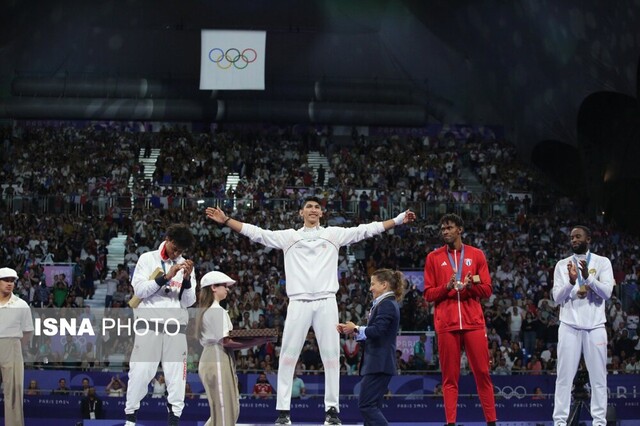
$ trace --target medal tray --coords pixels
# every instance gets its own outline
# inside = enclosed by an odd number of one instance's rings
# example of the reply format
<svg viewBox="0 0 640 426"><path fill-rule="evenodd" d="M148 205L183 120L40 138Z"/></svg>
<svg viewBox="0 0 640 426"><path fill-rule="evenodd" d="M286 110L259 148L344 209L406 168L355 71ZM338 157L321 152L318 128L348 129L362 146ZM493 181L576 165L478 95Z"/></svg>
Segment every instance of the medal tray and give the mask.
<svg viewBox="0 0 640 426"><path fill-rule="evenodd" d="M238 329L230 330L229 337L233 338L262 337L274 337L278 335L277 329L271 328L265 329Z"/></svg>

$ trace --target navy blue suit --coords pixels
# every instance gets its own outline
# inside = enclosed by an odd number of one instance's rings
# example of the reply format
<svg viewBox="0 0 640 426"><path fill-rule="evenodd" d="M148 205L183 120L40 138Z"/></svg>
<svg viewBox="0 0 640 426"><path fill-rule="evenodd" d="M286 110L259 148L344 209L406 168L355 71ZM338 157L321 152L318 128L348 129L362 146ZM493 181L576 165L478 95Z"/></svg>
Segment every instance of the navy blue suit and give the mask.
<svg viewBox="0 0 640 426"><path fill-rule="evenodd" d="M364 426L370 426L389 425L380 409L391 378L397 371L395 351L396 351L396 337L399 329L400 313L398 304L393 294L384 298L373 308L367 325L364 331L366 337L360 371L363 378L360 385L359 408L364 419Z"/></svg>

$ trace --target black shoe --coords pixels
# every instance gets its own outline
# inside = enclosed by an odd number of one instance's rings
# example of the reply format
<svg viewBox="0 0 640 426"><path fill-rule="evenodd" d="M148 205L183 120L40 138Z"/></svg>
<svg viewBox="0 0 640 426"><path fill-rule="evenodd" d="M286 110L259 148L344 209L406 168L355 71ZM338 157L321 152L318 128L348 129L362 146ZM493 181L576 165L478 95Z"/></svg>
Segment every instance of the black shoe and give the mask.
<svg viewBox="0 0 640 426"><path fill-rule="evenodd" d="M325 420L324 425L342 425L340 418L339 420L337 409L334 407L330 407L326 412Z"/></svg>
<svg viewBox="0 0 640 426"><path fill-rule="evenodd" d="M137 412L135 412L131 414L125 414L125 421L126 421L125 425L128 426L135 425L137 420Z"/></svg>
<svg viewBox="0 0 640 426"><path fill-rule="evenodd" d="M174 414L173 412L169 412L168 417L168 426L179 426L179 417Z"/></svg>
<svg viewBox="0 0 640 426"><path fill-rule="evenodd" d="M275 422L275 425L291 425L290 412L288 411L279 411L279 415Z"/></svg>

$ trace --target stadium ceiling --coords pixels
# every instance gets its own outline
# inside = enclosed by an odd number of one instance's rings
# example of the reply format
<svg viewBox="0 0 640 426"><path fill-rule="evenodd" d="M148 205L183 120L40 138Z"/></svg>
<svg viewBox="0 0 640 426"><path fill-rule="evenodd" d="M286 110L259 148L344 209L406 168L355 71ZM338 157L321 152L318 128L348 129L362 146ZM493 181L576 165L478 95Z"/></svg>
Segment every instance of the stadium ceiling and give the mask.
<svg viewBox="0 0 640 426"><path fill-rule="evenodd" d="M6 2L0 23L0 116L7 119L21 102L43 101L39 114L53 109L43 99L53 97L59 103L83 97L69 90L71 86L91 82L93 92L81 102L119 98L110 93L109 82L135 87L140 78L159 85L155 102L183 103L198 102L195 109L204 115L220 113L210 105L226 102L299 102L322 101L312 89L323 83L338 107L348 103L378 105L383 112L396 110L395 118L400 126L405 105L416 108L415 120L436 120L450 123L503 124L518 147L528 152L537 141L552 140L577 145L576 121L581 102L592 93L603 91L617 92L637 99L638 61L640 54L640 0L617 2L553 0L478 1L414 0L201 1L147 0L66 1L28 2L15 0ZM266 92L198 92L200 29L246 29L267 31ZM51 89L61 79L65 87L61 95ZM46 86L27 85L37 80ZM208 99L203 110L196 107Z"/></svg>

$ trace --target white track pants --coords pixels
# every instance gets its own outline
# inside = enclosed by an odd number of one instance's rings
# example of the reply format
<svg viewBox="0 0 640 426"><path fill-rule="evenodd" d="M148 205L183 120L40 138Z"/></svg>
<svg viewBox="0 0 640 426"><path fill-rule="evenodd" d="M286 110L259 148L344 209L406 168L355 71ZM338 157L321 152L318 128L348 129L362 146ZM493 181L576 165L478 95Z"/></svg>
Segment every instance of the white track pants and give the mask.
<svg viewBox="0 0 640 426"><path fill-rule="evenodd" d="M295 368L310 326L312 326L317 340L324 369L325 381L325 410L334 407L339 411L339 359L340 353L339 334L336 329L338 322L338 312L336 299L333 297L325 299L309 301L293 300L289 302L284 328L278 371L277 398L277 410L290 410L291 390Z"/></svg>
<svg viewBox="0 0 640 426"><path fill-rule="evenodd" d="M151 333L144 335L136 335L130 363L129 379L127 388L125 414L131 414L139 409L141 400L147 395L149 384L156 374L160 362L161 362L168 392L167 401L172 407L173 414L180 417L184 406L185 389L187 373L187 343L185 334L178 334L174 336L163 334L157 336Z"/></svg>
<svg viewBox="0 0 640 426"><path fill-rule="evenodd" d="M557 354L558 352L557 374L553 418L555 426L565 426L570 412L571 394L573 381L579 365L581 354L584 354L585 363L588 371L591 390L590 410L593 421L593 426L606 426L607 396L607 373L606 369L607 341L606 331L604 327L590 330L580 330L561 323L559 330Z"/></svg>

